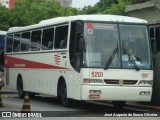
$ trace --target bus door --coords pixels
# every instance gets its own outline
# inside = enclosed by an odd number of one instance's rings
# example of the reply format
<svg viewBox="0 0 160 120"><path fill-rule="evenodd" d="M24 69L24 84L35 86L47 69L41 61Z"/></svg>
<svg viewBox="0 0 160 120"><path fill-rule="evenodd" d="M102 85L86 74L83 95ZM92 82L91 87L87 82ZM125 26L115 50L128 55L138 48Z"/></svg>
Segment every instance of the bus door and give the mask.
<svg viewBox="0 0 160 120"><path fill-rule="evenodd" d="M82 58L82 46L81 48L82 41L81 43L82 39L82 35L83 29L82 25L83 26L82 22L77 22L72 24L71 33L70 49L72 49L73 47L72 57L73 58L69 57L74 60L71 60L71 63L75 71L73 75L74 77L74 91L73 89L74 93L72 94L74 94L74 98L76 99L80 99L81 89L81 81L82 77L80 76L82 76L80 70L81 70Z"/></svg>

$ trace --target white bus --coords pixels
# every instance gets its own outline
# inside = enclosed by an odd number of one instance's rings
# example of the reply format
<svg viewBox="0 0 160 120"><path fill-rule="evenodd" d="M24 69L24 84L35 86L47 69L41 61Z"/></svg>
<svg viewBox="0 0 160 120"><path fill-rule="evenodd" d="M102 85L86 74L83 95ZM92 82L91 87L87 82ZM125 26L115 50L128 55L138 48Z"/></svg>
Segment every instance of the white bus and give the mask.
<svg viewBox="0 0 160 120"><path fill-rule="evenodd" d="M4 84L4 71L3 67L4 61L4 51L5 41L5 37L7 32L5 31L0 31L0 89Z"/></svg>
<svg viewBox="0 0 160 120"><path fill-rule="evenodd" d="M24 27L18 27L10 28L7 33L7 38L5 56L5 84L10 86L12 88L18 89L19 97L23 98L26 91L32 93L38 93L56 96L59 98L64 106L68 106L71 104L71 100L98 101L113 101L114 105L119 107L124 105L126 101L150 101L152 94L153 72L152 60L148 32L147 21L141 19L129 17L112 15L77 15L79 16L60 17L42 21L38 24ZM67 35L66 47L61 47L61 42Z"/></svg>

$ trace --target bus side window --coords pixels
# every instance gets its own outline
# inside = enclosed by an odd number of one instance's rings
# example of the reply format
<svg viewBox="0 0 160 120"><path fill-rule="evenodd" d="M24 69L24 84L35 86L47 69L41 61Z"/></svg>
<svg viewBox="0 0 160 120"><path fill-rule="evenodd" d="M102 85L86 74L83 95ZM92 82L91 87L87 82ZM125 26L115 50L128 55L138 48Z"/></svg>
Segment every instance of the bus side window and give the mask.
<svg viewBox="0 0 160 120"><path fill-rule="evenodd" d="M21 47L20 47L22 52L29 51L30 43L30 32L24 32L26 33L22 33L21 42Z"/></svg>
<svg viewBox="0 0 160 120"><path fill-rule="evenodd" d="M54 48L57 49L65 49L67 46L63 48L60 47L61 41L65 39L66 36L67 38L68 32L68 25L64 25L66 26L62 26L56 27L55 32L55 39ZM68 42L67 41L67 43L68 43Z"/></svg>
<svg viewBox="0 0 160 120"><path fill-rule="evenodd" d="M20 48L20 34L15 34L14 37L13 50L13 52L19 52Z"/></svg>
<svg viewBox="0 0 160 120"><path fill-rule="evenodd" d="M13 40L13 35L9 35L7 36L7 40L6 51L7 53L12 52Z"/></svg>
<svg viewBox="0 0 160 120"><path fill-rule="evenodd" d="M31 49L29 50L34 51L39 51L41 48L41 30L36 30L38 31L32 31L31 40L31 48L30 46Z"/></svg>
<svg viewBox="0 0 160 120"><path fill-rule="evenodd" d="M54 35L54 28L46 28L48 29L43 29L43 33L42 42L42 50L49 50L53 49L53 45Z"/></svg>

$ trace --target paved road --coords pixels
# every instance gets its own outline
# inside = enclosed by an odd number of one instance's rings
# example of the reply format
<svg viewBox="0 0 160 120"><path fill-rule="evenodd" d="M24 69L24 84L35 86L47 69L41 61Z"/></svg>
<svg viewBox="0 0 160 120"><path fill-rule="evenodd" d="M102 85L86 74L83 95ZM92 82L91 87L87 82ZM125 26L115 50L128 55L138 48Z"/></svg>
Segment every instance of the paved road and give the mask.
<svg viewBox="0 0 160 120"><path fill-rule="evenodd" d="M113 117L111 117L110 116L110 114L117 113L114 115L123 115L131 113L133 117L133 113L138 116L142 114L139 113L144 113L151 114L156 113L159 111L160 113L160 110L158 106L156 110L155 107L143 107L143 105L139 106L141 105L128 104L123 110L117 110L113 108L112 104L105 102L106 103L98 102L100 103L91 102L87 103L89 102L79 103L81 102L75 102L75 105L71 108L66 108L61 105L57 100L58 99L48 96L43 95L41 96L37 96L33 99L29 99L30 111L31 109L32 113L36 113L38 117L38 115L42 115L43 118L29 118L34 120L39 119L44 119L44 116L45 118L45 120L52 119L64 120L68 119L70 120L74 119L79 120L79 119L84 120L95 120L97 119L102 120L106 119L106 117L109 117L111 118L108 120L112 119L116 119ZM3 100L2 98L3 107L0 107L0 111L5 112L3 111L8 111L8 112L12 111L13 116L15 116L17 112L20 113L22 109L23 103L24 105L24 100L18 98L17 91L6 91L8 90L2 92L2 94ZM151 117L144 117L144 118L149 118L147 119L151 120L154 118L154 120L158 120L159 118L160 117L153 117L149 116ZM18 119L19 117L17 118L2 118L5 119ZM127 117L127 119L131 119L133 118ZM122 120L125 117L121 117ZM141 117L139 118L142 119L143 119L143 117ZM49 117L45 117L46 116L51 116ZM105 118L104 115L106 115L106 116Z"/></svg>

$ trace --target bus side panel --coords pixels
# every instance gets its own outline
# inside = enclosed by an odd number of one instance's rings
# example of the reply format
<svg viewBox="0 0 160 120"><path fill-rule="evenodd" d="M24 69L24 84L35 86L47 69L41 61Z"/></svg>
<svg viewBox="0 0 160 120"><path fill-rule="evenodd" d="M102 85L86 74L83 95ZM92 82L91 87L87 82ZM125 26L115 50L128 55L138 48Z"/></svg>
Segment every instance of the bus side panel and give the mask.
<svg viewBox="0 0 160 120"><path fill-rule="evenodd" d="M27 73L26 71L24 76L23 74L24 79L23 77L24 81L24 90L32 92L47 94L51 95L55 95L56 91L56 89L55 85L56 81L55 81L57 77L53 75L56 74L56 71L52 70L46 70L40 69L42 70L33 69L29 69L28 71L27 69Z"/></svg>
<svg viewBox="0 0 160 120"><path fill-rule="evenodd" d="M11 63L6 70L8 70L6 77L9 81L10 86L15 89L16 89L17 79L19 74L22 78L23 82L23 87L24 91L34 92L37 93L41 93L51 95L57 95L57 87L59 78L62 76L66 82L67 86L67 96L70 98L74 98L73 93L74 92L73 87L73 82L74 70L68 68L71 68L68 55L66 53L67 57L64 57L64 54L61 55L61 54L56 52L54 53L48 52L50 53L43 53L29 54L9 55L7 55L11 58L7 59L8 63ZM55 55L60 55L60 61L59 66L57 63L56 65ZM73 75L70 74L70 71L72 71ZM79 96L78 98L80 98L80 93ZM76 77L75 82L77 79Z"/></svg>

